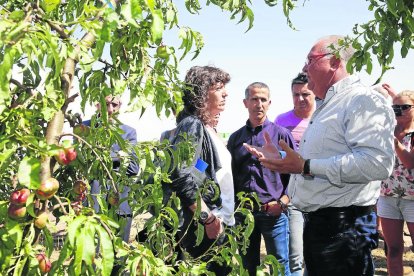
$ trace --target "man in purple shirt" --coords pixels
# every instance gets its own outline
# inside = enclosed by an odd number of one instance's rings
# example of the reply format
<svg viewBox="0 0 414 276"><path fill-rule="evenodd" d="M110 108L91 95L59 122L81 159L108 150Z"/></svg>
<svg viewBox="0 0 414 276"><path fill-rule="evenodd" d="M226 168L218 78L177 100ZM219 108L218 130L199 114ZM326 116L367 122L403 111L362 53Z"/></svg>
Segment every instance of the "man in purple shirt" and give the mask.
<svg viewBox="0 0 414 276"><path fill-rule="evenodd" d="M271 103L270 98L270 91L266 84L260 82L256 82L249 85L245 91L245 98L243 102L249 113L249 118L244 126L230 136L227 146L232 156L232 166L235 194L241 192L252 193L256 193L260 201L259 206L253 207L253 213L255 221L254 229L250 237L250 244L246 255L242 255L243 265L248 271L250 275L256 275L256 269L260 262L260 250L261 236L263 235L266 247L267 253L275 256L284 269L284 275L290 276L289 263L289 224L286 212L289 199L285 193L289 178L289 175L283 175L265 168L261 166L260 162L244 148L243 143L247 143L252 145L261 146L265 144L264 135L264 130L268 132L276 145L280 139L284 140L290 147L295 148L293 138L288 130L269 121L267 117L267 112Z"/></svg>
<svg viewBox="0 0 414 276"><path fill-rule="evenodd" d="M306 74L300 73L292 80L291 87L294 108L288 112L278 115L275 120L275 124L280 125L290 130L295 141L296 147L299 148L299 144L302 136L309 123L311 117L315 109L315 95L308 87L308 80ZM298 276L302 275L303 259L303 232L304 222L302 212L298 210L295 206L289 203L289 227L290 231L289 240L289 255L291 276Z"/></svg>

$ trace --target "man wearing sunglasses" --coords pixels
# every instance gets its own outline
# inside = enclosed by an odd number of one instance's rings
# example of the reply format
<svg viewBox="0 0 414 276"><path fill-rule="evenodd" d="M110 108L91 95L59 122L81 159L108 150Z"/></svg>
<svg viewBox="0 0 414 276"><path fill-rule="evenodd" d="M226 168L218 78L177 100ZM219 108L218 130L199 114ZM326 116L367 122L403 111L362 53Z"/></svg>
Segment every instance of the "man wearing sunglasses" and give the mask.
<svg viewBox="0 0 414 276"><path fill-rule="evenodd" d="M278 142L287 155L284 159L279 159L275 153L275 147L269 139L263 149L246 145L247 149L258 157L264 166L282 173L292 173L288 187L288 194L293 205L304 212L305 223L303 239L305 262L309 276L342 275L374 275L374 265L372 260L371 251L378 243L374 206L379 196L380 180L386 179L392 171L394 160L393 130L395 123L393 111L384 98L370 88L362 84L357 76L349 75L345 66L355 51L349 46L344 46L342 36L330 36L319 39L309 52L303 71L308 75L308 86L320 100L307 128L302 137L298 153L288 148L284 142Z"/></svg>

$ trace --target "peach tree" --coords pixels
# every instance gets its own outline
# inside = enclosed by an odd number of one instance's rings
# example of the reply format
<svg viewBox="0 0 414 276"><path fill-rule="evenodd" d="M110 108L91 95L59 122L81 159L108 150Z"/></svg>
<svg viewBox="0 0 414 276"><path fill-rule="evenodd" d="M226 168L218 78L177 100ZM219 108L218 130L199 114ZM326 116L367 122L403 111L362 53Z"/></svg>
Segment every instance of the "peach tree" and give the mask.
<svg viewBox="0 0 414 276"><path fill-rule="evenodd" d="M190 55L195 59L204 45L202 35L189 27L178 25L179 12L173 0L40 0L36 1L0 0L0 7L0 218L0 273L6 275L33 275L43 273L54 275L110 275L116 265L119 274L128 273L135 275L201 274L206 272L204 261L186 256L185 261L178 261L175 250L177 243L174 238L178 225L178 216L170 206L172 202L179 204L179 199L173 196L167 204L162 203L161 183L168 183L171 169L191 159L191 139L172 149L168 143L143 142L133 146L123 141L118 123L110 122L104 111L99 119L101 127L85 127L71 110L74 100L79 96L83 112L88 104L99 102L105 112L105 96L129 94L129 106L142 116L148 106L154 106L158 116L180 110L182 103L177 67L180 61ZM401 54L404 58L411 48L414 29L413 4L412 0L370 0L370 9L374 14L372 21L354 27L354 37L347 38L344 43L352 43L358 51L349 64L349 70L359 70L366 65L366 71L371 71L371 54L376 55L385 72L389 68L394 55L394 44L401 43ZM237 249L245 250L252 225L252 216L242 205L249 199L242 198L242 204L238 210L246 215L246 225L228 229L229 243L225 248L213 248L208 252L213 258L230 264L237 275L245 273ZM127 199L136 216L151 212L152 217L140 226L149 234L146 241L124 243L120 236L125 222L115 211L120 202L116 195L125 187L132 189ZM252 0L208 0L201 4L199 0L184 0L185 12L196 13L206 4L228 11L230 18L248 22L247 30L253 27ZM125 172L131 159L131 154L120 155L120 171L113 171L110 149L113 143L118 143L125 154L133 151L141 170L137 176L127 178ZM111 187L111 196L104 190L97 198L102 211L94 212L90 186L90 180L97 180ZM265 0L266 5L273 6L280 2L289 25L293 27L288 15L295 8L296 0ZM177 34L178 45L166 45L163 39L166 33ZM274 257L267 256L261 267L272 265L275 272L279 267ZM73 133L64 133L63 126L66 121L73 127Z"/></svg>

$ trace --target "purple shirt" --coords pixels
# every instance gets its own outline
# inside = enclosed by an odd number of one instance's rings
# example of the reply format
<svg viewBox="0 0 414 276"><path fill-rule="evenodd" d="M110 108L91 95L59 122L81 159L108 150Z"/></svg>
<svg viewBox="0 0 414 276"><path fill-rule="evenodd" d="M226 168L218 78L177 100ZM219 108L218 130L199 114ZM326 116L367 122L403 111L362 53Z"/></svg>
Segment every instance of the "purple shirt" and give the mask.
<svg viewBox="0 0 414 276"><path fill-rule="evenodd" d="M273 143L279 147L278 140L285 140L290 147L295 148L293 140L290 131L285 128L275 124L266 119L263 125L255 128L251 127L248 120L245 125L230 136L227 146L232 156L232 169L235 192L235 194L242 191L247 192L256 192L262 203L265 203L279 199L285 192L289 178L289 174L281 174L261 166L260 162L244 148L243 143L261 147L266 143L263 135L265 129L269 133Z"/></svg>
<svg viewBox="0 0 414 276"><path fill-rule="evenodd" d="M284 127L291 131L293 138L294 138L296 147L299 148L299 144L302 136L304 132L308 126L310 119L311 118L301 118L296 116L293 110L292 110L285 113L283 113L277 116L274 123Z"/></svg>

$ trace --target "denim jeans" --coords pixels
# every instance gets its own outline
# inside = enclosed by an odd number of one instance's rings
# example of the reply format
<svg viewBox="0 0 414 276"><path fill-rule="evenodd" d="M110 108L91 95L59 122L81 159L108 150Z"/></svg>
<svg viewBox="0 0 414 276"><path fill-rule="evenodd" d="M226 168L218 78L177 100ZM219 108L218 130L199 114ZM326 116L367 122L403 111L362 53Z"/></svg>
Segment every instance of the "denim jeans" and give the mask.
<svg viewBox="0 0 414 276"><path fill-rule="evenodd" d="M376 229L376 216L375 211L365 215L353 216L345 214L310 216L305 214L304 242L304 255L307 271L309 276L343 276L356 275L360 276L365 275L369 276L374 275L374 266L371 254L371 250L377 247L378 243L378 235Z"/></svg>
<svg viewBox="0 0 414 276"><path fill-rule="evenodd" d="M289 264L290 268L291 276L302 276L303 260L303 233L304 221L302 212L292 205L290 203L288 207L289 217L289 228L290 232L289 239Z"/></svg>
<svg viewBox="0 0 414 276"><path fill-rule="evenodd" d="M260 265L260 252L261 236L263 235L267 253L275 256L279 263L285 270L285 276L290 276L289 261L289 224L287 215L283 213L279 218L269 215L263 212L254 212L255 225L252 233L249 239L251 241L246 255L242 255L243 264L251 276L256 274L256 267Z"/></svg>

